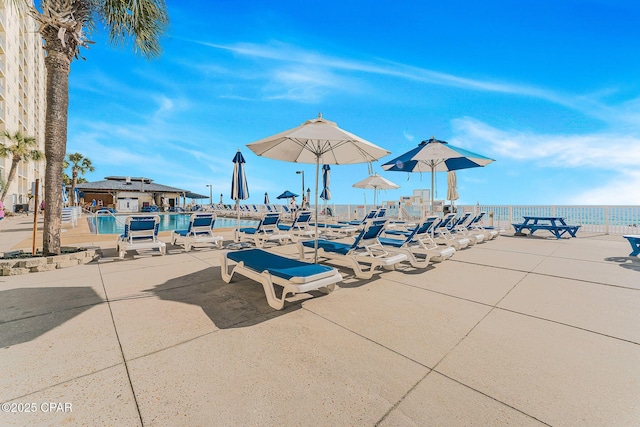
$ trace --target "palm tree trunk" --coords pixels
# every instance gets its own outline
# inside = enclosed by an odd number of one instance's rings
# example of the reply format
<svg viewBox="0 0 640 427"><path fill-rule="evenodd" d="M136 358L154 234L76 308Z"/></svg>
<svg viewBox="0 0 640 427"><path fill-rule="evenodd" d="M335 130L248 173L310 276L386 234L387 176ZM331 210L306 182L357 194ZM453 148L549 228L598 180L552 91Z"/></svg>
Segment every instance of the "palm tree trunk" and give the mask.
<svg viewBox="0 0 640 427"><path fill-rule="evenodd" d="M51 34L50 37L45 37L47 54L45 61L47 72L47 92L46 96L47 104L45 130L45 155L46 161L44 193L46 202L43 237L43 255L53 255L60 254L61 250L60 234L61 229L62 191L63 163L65 159L67 136L68 102L69 95L68 82L71 58L66 54L67 50L61 44L56 35Z"/></svg>
<svg viewBox="0 0 640 427"><path fill-rule="evenodd" d="M13 181L15 177L17 169L18 164L20 160L20 159L13 157L11 167L7 179L5 187L0 198L0 201L4 202L4 200L8 191L10 185Z"/></svg>

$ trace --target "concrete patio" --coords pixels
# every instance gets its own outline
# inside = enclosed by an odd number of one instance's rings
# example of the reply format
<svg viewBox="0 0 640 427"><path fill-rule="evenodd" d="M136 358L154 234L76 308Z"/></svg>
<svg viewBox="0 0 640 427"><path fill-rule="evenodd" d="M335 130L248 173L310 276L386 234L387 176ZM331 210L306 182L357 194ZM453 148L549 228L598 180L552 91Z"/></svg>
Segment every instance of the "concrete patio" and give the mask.
<svg viewBox="0 0 640 427"><path fill-rule="evenodd" d="M274 311L267 304L260 284L238 277L229 285L220 280L220 250L199 248L187 253L167 242L167 256L150 251L117 259L114 236L90 236L82 225L63 234L63 242L101 246L103 258L89 264L47 272L0 278L0 425L216 426L247 425L319 426L530 425L629 426L640 425L640 258L629 258L630 245L620 236L578 234L578 238L513 237L510 232L496 239L456 253L452 259L419 271L406 266L364 281L341 269L346 279L331 295L316 294ZM30 247L32 217L10 217L0 223L0 251ZM296 254L294 245L271 248L279 253Z"/></svg>

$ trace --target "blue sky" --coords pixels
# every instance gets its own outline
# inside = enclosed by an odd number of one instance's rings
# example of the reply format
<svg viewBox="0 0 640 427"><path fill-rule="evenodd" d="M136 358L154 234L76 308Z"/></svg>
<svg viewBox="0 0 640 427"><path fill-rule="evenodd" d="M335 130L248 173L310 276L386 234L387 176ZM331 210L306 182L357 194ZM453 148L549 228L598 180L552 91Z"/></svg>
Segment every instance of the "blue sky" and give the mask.
<svg viewBox="0 0 640 427"><path fill-rule="evenodd" d="M223 1L167 0L172 25L162 41L163 57L152 61L134 55L128 47L111 47L100 30L90 36L96 43L72 64L67 152L79 152L91 159L97 171L85 175L91 182L112 175L149 177L157 182L208 195L207 183L213 185L214 200L230 201L231 160L239 147L244 152L251 203L260 203L266 190L272 199L286 189L299 193L302 181L296 170L305 170L305 187L314 187L315 166L277 161L256 156L244 145L298 125L321 114L343 128L393 152L373 165L373 170L402 187L382 192L378 200L395 200L420 188L430 189L430 175L385 172L379 166L432 136L497 160L486 167L458 171L459 204L640 204L640 77L640 2L612 0L548 1L371 2ZM370 173L367 164L332 166L332 200L336 203L372 203L373 192L351 187ZM446 198L446 173L437 174L437 200Z"/></svg>

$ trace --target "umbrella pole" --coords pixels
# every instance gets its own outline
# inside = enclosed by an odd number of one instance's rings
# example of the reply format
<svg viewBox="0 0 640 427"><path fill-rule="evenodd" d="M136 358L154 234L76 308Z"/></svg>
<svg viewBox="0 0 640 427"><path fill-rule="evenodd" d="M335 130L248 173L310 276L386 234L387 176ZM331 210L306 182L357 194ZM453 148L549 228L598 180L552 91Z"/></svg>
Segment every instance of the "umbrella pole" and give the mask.
<svg viewBox="0 0 640 427"><path fill-rule="evenodd" d="M434 213L433 209L434 201L434 183L435 173L435 169L432 165L431 184L431 195L430 214L433 215Z"/></svg>
<svg viewBox="0 0 640 427"><path fill-rule="evenodd" d="M315 231L314 254L314 263L317 263L318 251L318 197L319 163L319 156L317 156L316 163L316 168L315 191Z"/></svg>
<svg viewBox="0 0 640 427"><path fill-rule="evenodd" d="M239 203L239 199L236 200L237 221L237 227L235 231L234 232L234 240L236 243L239 242L239 232L240 218Z"/></svg>

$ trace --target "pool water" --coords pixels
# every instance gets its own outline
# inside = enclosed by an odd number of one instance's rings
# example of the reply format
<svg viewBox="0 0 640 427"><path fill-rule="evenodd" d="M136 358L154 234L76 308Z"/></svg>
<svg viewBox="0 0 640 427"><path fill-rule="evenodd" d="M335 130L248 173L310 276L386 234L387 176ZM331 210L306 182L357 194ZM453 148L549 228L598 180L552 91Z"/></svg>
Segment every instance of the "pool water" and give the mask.
<svg viewBox="0 0 640 427"><path fill-rule="evenodd" d="M97 229L97 234L122 234L124 231L124 224L125 220L128 215L102 215L93 218L89 218L90 224L92 231ZM160 214L161 221L159 231L171 231L181 229L187 229L189 224L191 214ZM213 229L222 228L233 228L237 226L237 219L231 218L223 218L217 217ZM240 226L247 227L258 225L258 221L252 220L240 219ZM97 225L95 222L97 219Z"/></svg>

